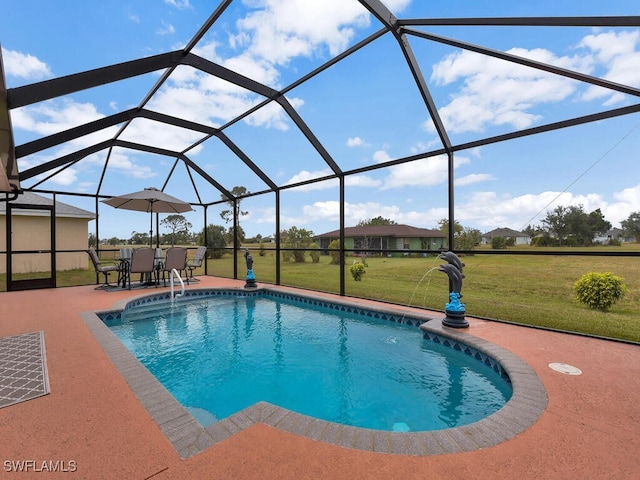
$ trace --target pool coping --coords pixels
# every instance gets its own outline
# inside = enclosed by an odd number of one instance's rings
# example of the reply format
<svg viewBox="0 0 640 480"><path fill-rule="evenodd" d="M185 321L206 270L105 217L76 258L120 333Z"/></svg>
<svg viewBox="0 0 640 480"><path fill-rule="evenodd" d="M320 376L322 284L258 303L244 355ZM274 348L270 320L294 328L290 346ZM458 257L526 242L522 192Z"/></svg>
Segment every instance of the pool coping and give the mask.
<svg viewBox="0 0 640 480"><path fill-rule="evenodd" d="M123 310L127 304L158 296L146 294L117 301L111 309L79 313L81 318L146 410L182 459L186 459L260 422L284 431L337 446L380 453L424 456L472 451L493 446L513 438L534 424L547 407L548 399L543 383L535 372L526 362L507 350L461 330L445 327L431 315L405 311L398 307L368 303L368 308L394 315L425 319L419 327L427 338L438 341L447 340L447 345L460 350L467 346L482 354L484 359L494 360L509 377L513 388L512 398L500 409L491 415L471 424L454 428L422 432L393 432L367 429L338 424L303 415L266 402L259 402L207 427L203 427L139 361L97 315ZM367 308L364 304L348 299L323 296L323 301L349 307ZM189 290L191 292L219 290L245 292L243 288L205 288ZM316 300L311 294L296 291L292 296ZM281 294L283 290L261 286L262 291Z"/></svg>

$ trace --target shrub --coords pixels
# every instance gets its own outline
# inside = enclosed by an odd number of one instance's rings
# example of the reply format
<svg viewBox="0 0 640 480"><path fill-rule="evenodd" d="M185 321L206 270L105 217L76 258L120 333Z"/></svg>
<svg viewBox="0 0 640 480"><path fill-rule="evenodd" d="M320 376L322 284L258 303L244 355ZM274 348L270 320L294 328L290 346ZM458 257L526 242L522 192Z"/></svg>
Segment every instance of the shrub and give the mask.
<svg viewBox="0 0 640 480"><path fill-rule="evenodd" d="M504 249L507 247L506 240L504 237L500 236L494 236L496 237L492 237L491 242L492 249Z"/></svg>
<svg viewBox="0 0 640 480"><path fill-rule="evenodd" d="M292 253L294 260L297 263L304 263L307 251L305 250L294 250Z"/></svg>
<svg viewBox="0 0 640 480"><path fill-rule="evenodd" d="M207 242L206 244L209 257L213 259L218 259L222 258L225 252L226 243L225 236L225 230L223 226L211 224L207 226ZM204 241L204 231L203 231L200 238Z"/></svg>
<svg viewBox="0 0 640 480"><path fill-rule="evenodd" d="M358 262L353 264L350 268L351 273L355 281L360 281L362 280L362 276L366 273L366 268L364 264L360 262Z"/></svg>
<svg viewBox="0 0 640 480"><path fill-rule="evenodd" d="M312 263L319 263L320 257L320 252L316 243L315 242L310 245L310 249L309 253L311 257L312 261Z"/></svg>
<svg viewBox="0 0 640 480"><path fill-rule="evenodd" d="M582 303L593 309L606 311L623 296L627 288L622 278L614 275L610 272L604 273L591 272L582 276L574 285L574 290L576 294L576 298Z"/></svg>
<svg viewBox="0 0 640 480"><path fill-rule="evenodd" d="M334 239L328 246L330 250L329 254L330 252L331 259L330 264L332 264L339 265L340 263L340 242L338 239Z"/></svg>

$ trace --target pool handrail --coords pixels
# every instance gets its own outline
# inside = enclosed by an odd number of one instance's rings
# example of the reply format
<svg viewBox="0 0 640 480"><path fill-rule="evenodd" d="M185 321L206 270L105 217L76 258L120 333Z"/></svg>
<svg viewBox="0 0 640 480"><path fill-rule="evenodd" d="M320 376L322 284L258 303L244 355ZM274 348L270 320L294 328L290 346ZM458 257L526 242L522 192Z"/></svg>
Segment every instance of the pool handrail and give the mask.
<svg viewBox="0 0 640 480"><path fill-rule="evenodd" d="M178 271L175 268L171 270L170 275L170 286L171 298L173 299L176 297L180 297L184 295L185 290L185 286L183 281ZM174 273L176 274L175 275L178 279L181 285L181 293L179 294L175 294L174 289Z"/></svg>

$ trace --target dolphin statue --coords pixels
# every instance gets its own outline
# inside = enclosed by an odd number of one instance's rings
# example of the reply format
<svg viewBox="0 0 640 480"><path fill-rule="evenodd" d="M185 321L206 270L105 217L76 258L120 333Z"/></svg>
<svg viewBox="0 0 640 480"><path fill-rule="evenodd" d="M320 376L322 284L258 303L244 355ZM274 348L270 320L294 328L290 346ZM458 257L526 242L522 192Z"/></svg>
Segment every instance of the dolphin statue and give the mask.
<svg viewBox="0 0 640 480"><path fill-rule="evenodd" d="M445 251L447 252L442 252L439 256L439 258L446 260L449 264L453 264L460 272L462 272L465 265L459 258L456 254L450 251Z"/></svg>
<svg viewBox="0 0 640 480"><path fill-rule="evenodd" d="M452 288L452 292L460 294L462 286L462 280L464 276L460 270L456 266L452 264L445 264L439 266L438 270L446 273L451 281Z"/></svg>

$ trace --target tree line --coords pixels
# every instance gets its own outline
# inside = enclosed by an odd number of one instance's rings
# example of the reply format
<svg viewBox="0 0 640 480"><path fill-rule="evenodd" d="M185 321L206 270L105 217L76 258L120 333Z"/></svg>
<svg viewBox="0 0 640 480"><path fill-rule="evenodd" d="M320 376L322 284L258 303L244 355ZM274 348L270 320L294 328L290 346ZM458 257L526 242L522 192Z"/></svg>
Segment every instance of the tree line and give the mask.
<svg viewBox="0 0 640 480"><path fill-rule="evenodd" d="M522 231L532 238L532 244L539 246L589 246L594 244L596 237L603 235L611 229L612 225L605 218L601 210L597 209L587 213L582 205L575 206L559 206L548 212L541 225L529 225ZM206 227L206 241L210 256L217 258L221 257L228 246L236 241L238 247L246 241L253 243L260 243L263 237L259 235L248 240L240 224L240 218L249 213L240 209L241 198L249 193L245 187L237 186L230 191L237 197L235 203L223 195L221 196L233 209L221 211L220 216L226 223L234 222L233 226L227 227L211 224ZM160 223L170 231L160 235L160 244L205 245L205 231L191 232L192 225L183 215L168 215ZM281 244L287 250L283 254L283 260L304 261L305 252L300 249L318 250L313 238L315 232L294 226L280 232ZM473 249L482 242L482 233L477 228L465 227L455 220L454 225L454 249L460 251ZM635 237L635 241L640 241L640 211L635 211L621 222L623 234L628 237ZM151 243L148 233L134 231L129 239L111 238L102 242L113 246L122 244L143 245ZM380 216L362 220L355 226L397 225L393 220ZM448 219L441 219L436 229L448 235L450 226ZM502 248L513 243L513 239L497 239L505 241L495 248ZM89 237L89 245L94 247L97 242L92 233ZM357 248L367 249L368 245L362 245ZM611 239L610 243L615 244L617 239Z"/></svg>
<svg viewBox="0 0 640 480"><path fill-rule="evenodd" d="M582 205L575 206L558 206L547 214L539 226L527 226L523 231L532 238L532 244L539 246L590 246L596 244L596 238L604 235L612 229L612 224L605 217L600 208L587 213ZM624 236L629 237L635 237L636 242L640 240L640 211L631 213L628 218L621 222L621 229ZM608 244L613 245L619 244L618 239L610 238Z"/></svg>

